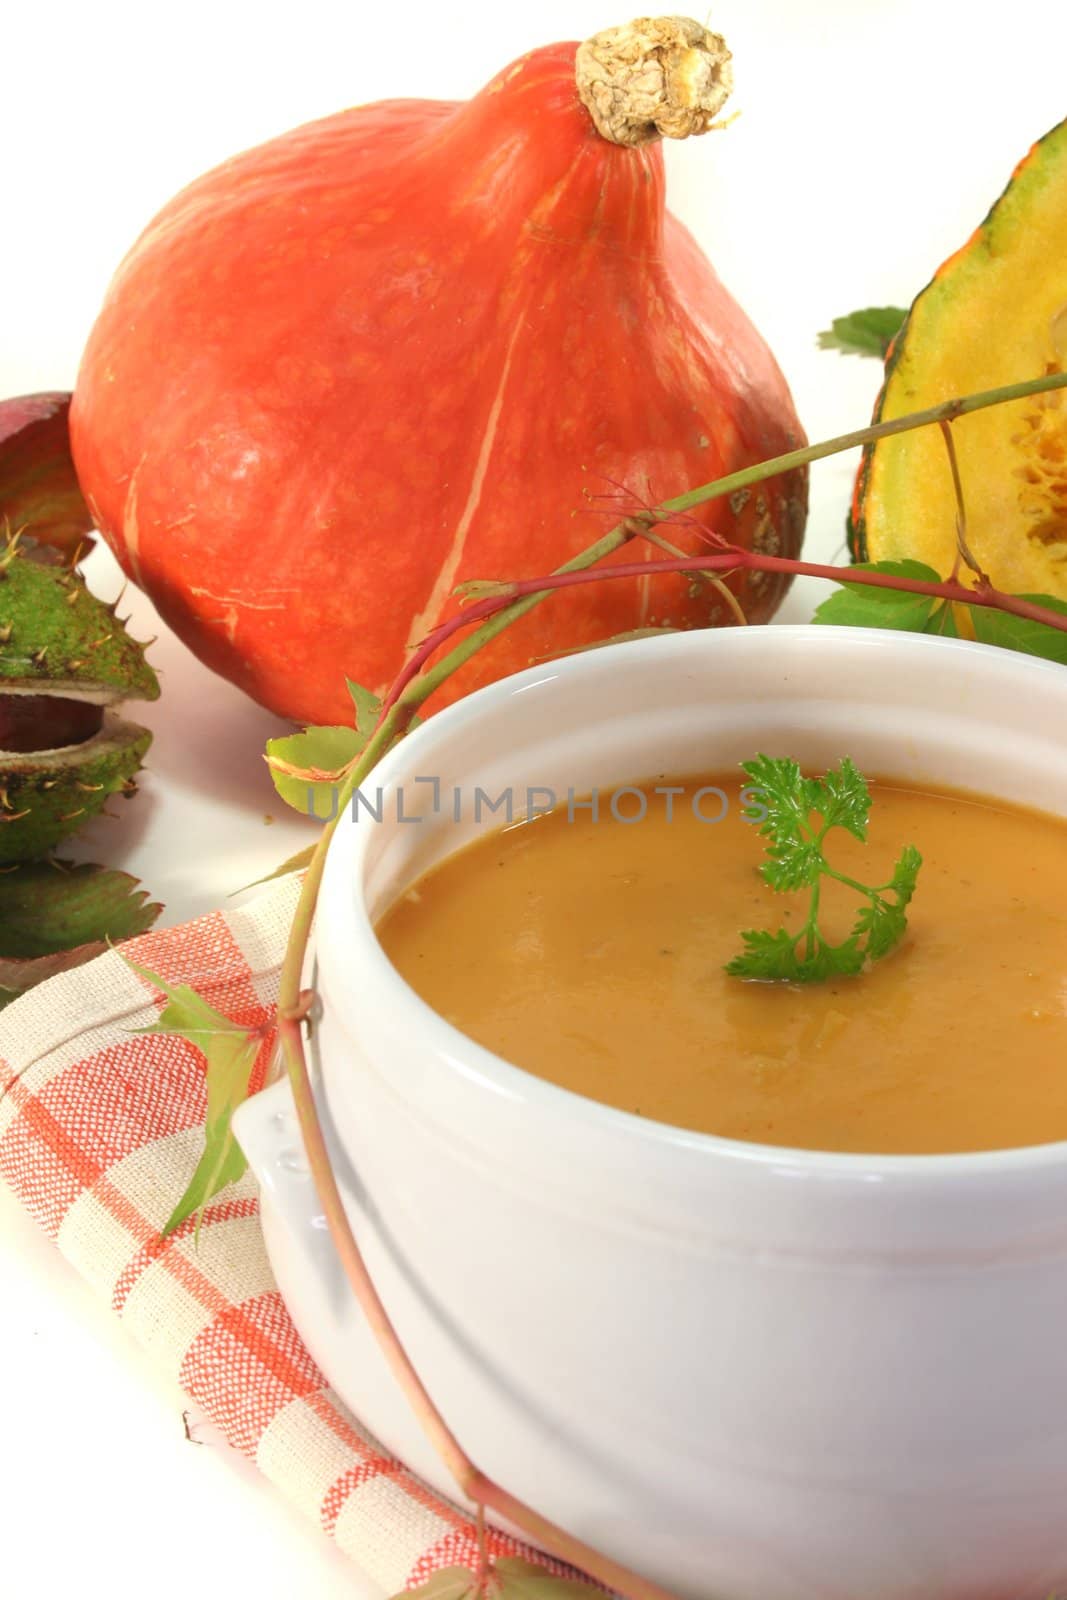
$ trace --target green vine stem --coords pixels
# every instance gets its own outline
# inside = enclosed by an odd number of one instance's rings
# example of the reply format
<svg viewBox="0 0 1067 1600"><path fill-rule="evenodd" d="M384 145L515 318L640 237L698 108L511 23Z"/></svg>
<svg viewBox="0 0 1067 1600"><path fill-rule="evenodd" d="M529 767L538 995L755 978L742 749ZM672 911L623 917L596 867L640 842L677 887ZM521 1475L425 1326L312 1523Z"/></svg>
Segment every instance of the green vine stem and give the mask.
<svg viewBox="0 0 1067 1600"><path fill-rule="evenodd" d="M762 462L673 498L624 521L550 577L494 586L495 591L436 628L413 654L384 700L378 726L358 758L343 770L335 815L323 828L307 866L280 975L278 1010L279 1040L312 1175L332 1239L353 1292L393 1372L428 1437L465 1496L511 1522L532 1540L632 1600L673 1600L666 1591L585 1545L493 1482L475 1466L445 1422L407 1354L372 1281L347 1216L318 1115L304 1049L304 1026L311 1027L312 995L301 989L303 967L329 843L352 795L388 748L405 733L419 706L457 669L513 622L562 586L698 567L709 572L741 566L885 586L1009 611L1063 629L1067 618L998 591L982 581L972 590L953 580L937 584L715 548L694 556L588 570L650 527L711 500L820 459L924 425L944 423L979 409L1067 386L1067 374L1057 374L948 401L936 407L859 430ZM474 630L431 667L429 657L464 627Z"/></svg>
<svg viewBox="0 0 1067 1600"><path fill-rule="evenodd" d="M761 462L667 500L620 523L594 547L596 562L648 527L801 466L926 425L950 423L959 417L996 405L1067 387L1067 373L1058 373L949 400L931 408L879 423ZM405 665L386 697L385 708L398 701L432 654L460 628L493 611L487 603L481 611L476 605L433 630ZM504 613L491 634L466 641L472 646L455 665L451 654L435 667L433 689L491 638L532 606L545 591L523 584L510 587L510 593L521 595L522 610ZM831 578L838 583L847 569L801 563L744 552L744 565L753 569L766 564L768 570ZM593 564L580 556L553 575L553 584L564 573ZM689 566L710 570L715 564L703 553L689 559ZM903 581L878 576L886 587L904 587ZM846 581L866 581L858 572ZM720 569L737 563L719 561ZM664 565L650 570L673 570ZM603 576L622 570L614 567ZM1046 613L1036 620L1049 620Z"/></svg>

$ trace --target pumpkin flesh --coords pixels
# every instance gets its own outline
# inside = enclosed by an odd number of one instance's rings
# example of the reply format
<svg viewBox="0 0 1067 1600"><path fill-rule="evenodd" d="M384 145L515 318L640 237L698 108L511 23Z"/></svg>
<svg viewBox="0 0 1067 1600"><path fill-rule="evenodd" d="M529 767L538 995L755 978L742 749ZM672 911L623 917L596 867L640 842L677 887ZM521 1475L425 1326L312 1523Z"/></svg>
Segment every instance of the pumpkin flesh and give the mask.
<svg viewBox="0 0 1067 1600"><path fill-rule="evenodd" d="M968 243L944 264L915 302L889 354L884 387L874 417L884 421L971 392L1067 368L1067 123L1063 122L1037 144L1017 169L1005 192ZM1067 404L1061 391L996 407L962 418L952 426L966 505L968 547L995 585L1014 593L1043 593L1067 599ZM956 560L956 506L948 457L939 429L927 428L881 441L867 451L858 477L853 516L853 554L864 560L919 558L947 576Z"/></svg>

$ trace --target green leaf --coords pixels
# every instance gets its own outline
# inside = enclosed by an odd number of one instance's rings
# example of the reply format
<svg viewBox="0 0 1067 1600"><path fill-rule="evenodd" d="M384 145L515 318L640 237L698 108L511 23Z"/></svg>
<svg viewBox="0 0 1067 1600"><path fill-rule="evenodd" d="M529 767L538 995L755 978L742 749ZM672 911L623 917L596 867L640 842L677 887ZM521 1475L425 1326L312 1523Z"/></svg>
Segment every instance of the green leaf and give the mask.
<svg viewBox="0 0 1067 1600"><path fill-rule="evenodd" d="M266 749L268 764L274 786L283 800L297 811L323 822L331 819L337 807L338 785L331 782L310 780L279 769L272 763L281 762L290 767L334 772L345 766L361 753L368 738L355 728L342 726L307 727L302 732L268 741Z"/></svg>
<svg viewBox="0 0 1067 1600"><path fill-rule="evenodd" d="M890 881L880 889L868 891L870 898L857 915L853 930L854 937L865 941L864 953L866 960L873 962L887 955L901 940L906 930L906 909L916 889L918 873L922 864L922 856L916 847L910 845L905 847L895 865ZM887 890L896 898L889 902L882 897Z"/></svg>
<svg viewBox="0 0 1067 1600"><path fill-rule="evenodd" d="M305 728L302 732L267 741L266 757L274 786L283 800L296 810L321 822L331 821L338 805L339 784L295 775L286 768L333 773L350 764L363 752L374 732L381 714L382 702L372 692L350 679L345 679L354 705L355 727L337 725ZM422 719L414 715L407 724L408 730L417 727ZM274 876L295 869L290 863L284 863ZM304 864L299 855L291 860L297 865Z"/></svg>
<svg viewBox="0 0 1067 1600"><path fill-rule="evenodd" d="M916 847L910 845L905 847L897 861L888 887L898 895L905 906L909 903L916 889L918 873L922 865L922 856Z"/></svg>
<svg viewBox="0 0 1067 1600"><path fill-rule="evenodd" d="M130 874L90 864L74 864L60 861L27 862L0 874L0 958L12 961L28 960L76 950L82 945L116 943L146 931L157 919L163 907L149 901L148 894Z"/></svg>
<svg viewBox="0 0 1067 1600"><path fill-rule="evenodd" d="M380 699L369 690L352 680L346 678L346 683L352 698L355 710L355 727L365 742L369 740L374 731L380 716L382 703Z"/></svg>
<svg viewBox="0 0 1067 1600"><path fill-rule="evenodd" d="M817 607L812 620L817 623L839 626L856 626L921 632L925 631L939 603L936 597L880 586L850 584L846 582ZM943 581L936 570L916 560L906 560L869 563L857 563L854 570L872 572L924 582L939 583Z"/></svg>
<svg viewBox="0 0 1067 1600"><path fill-rule="evenodd" d="M971 606L970 610L976 637L981 642L1067 664L1067 634L1045 624L981 606ZM1067 615L1067 602L1049 595L1031 594L1016 597L1041 606L1062 615Z"/></svg>
<svg viewBox="0 0 1067 1600"><path fill-rule="evenodd" d="M0 1009L43 981L84 964L107 951L108 946L146 931L157 919L163 907L150 901L136 879L125 873L93 865L51 861L22 864L0 874Z"/></svg>
<svg viewBox="0 0 1067 1600"><path fill-rule="evenodd" d="M862 842L866 839L871 800L867 783L849 758L845 757L837 768L830 771L818 782L814 808L822 817L825 829L836 827L845 829Z"/></svg>
<svg viewBox="0 0 1067 1600"><path fill-rule="evenodd" d="M839 945L832 945L816 935L814 952L802 955L798 952L802 936L783 928L772 932L765 930L745 930L741 935L745 950L725 966L727 975L759 981L806 983L825 981L835 976L854 976L862 970L866 959L855 933Z"/></svg>
<svg viewBox="0 0 1067 1600"><path fill-rule="evenodd" d="M899 331L907 315L906 310L893 306L871 307L834 319L831 328L818 334L818 346L822 349L834 349L846 354L853 354L884 359L894 338Z"/></svg>
<svg viewBox="0 0 1067 1600"><path fill-rule="evenodd" d="M794 838L783 838L768 848L768 858L761 867L761 873L771 888L779 892L794 890L813 884L820 875L822 858L819 843L813 839L798 836Z"/></svg>
<svg viewBox="0 0 1067 1600"><path fill-rule="evenodd" d="M207 1102L204 1151L187 1188L161 1232L165 1238L192 1214L197 1213L196 1235L198 1239L204 1209L213 1197L244 1174L248 1164L231 1130L232 1113L247 1099L252 1070L263 1041L261 1033L249 1030L213 1009L189 985L169 985L158 975L129 961L133 970L168 997L157 1023L134 1031L140 1034L177 1034L205 1055Z"/></svg>
<svg viewBox="0 0 1067 1600"><path fill-rule="evenodd" d="M462 1567L451 1567L437 1572L424 1582L413 1589L407 1589L394 1596L391 1600L474 1600L478 1593L478 1584L476 1576L470 1569Z"/></svg>
<svg viewBox="0 0 1067 1600"><path fill-rule="evenodd" d="M862 842L867 836L871 799L867 782L848 756L820 779L805 778L795 760L760 755L741 766L759 789L766 816L757 830L771 841L760 873L775 891L810 890L807 918L798 931L783 927L775 930L748 929L741 933L743 949L724 968L729 976L758 981L815 982L838 976L855 976L868 964L887 954L899 941L906 928L906 908L913 895L922 858L913 845L903 849L888 884L870 888L836 872L826 859L824 841L836 829L847 831ZM817 926L821 877L836 878L865 899L849 937L835 946L825 939Z"/></svg>
<svg viewBox="0 0 1067 1600"><path fill-rule="evenodd" d="M952 602L945 601L938 604L923 629L926 634L949 638L960 638L959 631Z"/></svg>
<svg viewBox="0 0 1067 1600"><path fill-rule="evenodd" d="M796 953L796 936L783 927L776 930L745 930L740 934L745 949L742 954L734 957L725 967L727 975L762 981L798 981L799 965Z"/></svg>
<svg viewBox="0 0 1067 1600"><path fill-rule="evenodd" d="M743 765L743 769L761 791L767 814L757 831L772 840L766 862L760 867L765 880L776 890L794 889L817 882L821 868L820 848L807 826L817 797L817 785L803 776L797 763L787 758L775 758L762 755Z"/></svg>
<svg viewBox="0 0 1067 1600"><path fill-rule="evenodd" d="M309 845L288 858L267 874L230 892L227 898L233 898L249 889L278 879L292 873L305 870L309 865L316 849L316 845Z"/></svg>
<svg viewBox="0 0 1067 1600"><path fill-rule="evenodd" d="M423 1584L400 1593L392 1600L588 1600L603 1592L580 1579L557 1576L534 1564L518 1558L504 1558L493 1563L491 1575L480 1586L475 1573L464 1567L452 1567L434 1574Z"/></svg>
<svg viewBox="0 0 1067 1600"><path fill-rule="evenodd" d="M536 1565L517 1558L502 1558L494 1564L494 1571L501 1584L497 1592L501 1600L582 1600L590 1600L591 1595L602 1593L589 1584L578 1579L557 1576Z"/></svg>

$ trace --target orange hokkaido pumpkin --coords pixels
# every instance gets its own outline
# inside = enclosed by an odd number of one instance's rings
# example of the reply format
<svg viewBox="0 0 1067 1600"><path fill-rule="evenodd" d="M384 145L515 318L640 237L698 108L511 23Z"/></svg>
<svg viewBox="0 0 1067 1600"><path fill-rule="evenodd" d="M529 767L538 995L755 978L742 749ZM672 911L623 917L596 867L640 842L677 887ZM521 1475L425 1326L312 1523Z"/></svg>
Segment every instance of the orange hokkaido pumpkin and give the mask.
<svg viewBox="0 0 1067 1600"><path fill-rule="evenodd" d="M346 675L381 692L413 646L452 606L461 580L538 576L567 560L631 510L804 442L785 382L771 354L683 227L665 211L660 136L705 131L729 90L729 57L720 40L698 25L674 17L610 31L582 46L558 44L524 55L466 104L398 100L365 106L310 124L229 161L179 194L148 227L118 270L85 351L70 418L78 477L101 530L127 572L203 661L281 715L319 723L351 720ZM448 684L443 700L551 654L639 627L714 625L731 617L715 589L682 576L583 587L542 604ZM795 556L806 516L806 478L798 471L712 506L668 536L687 551L699 548L708 528L743 546ZM784 580L757 573L730 580L749 618L766 619L781 598Z"/></svg>

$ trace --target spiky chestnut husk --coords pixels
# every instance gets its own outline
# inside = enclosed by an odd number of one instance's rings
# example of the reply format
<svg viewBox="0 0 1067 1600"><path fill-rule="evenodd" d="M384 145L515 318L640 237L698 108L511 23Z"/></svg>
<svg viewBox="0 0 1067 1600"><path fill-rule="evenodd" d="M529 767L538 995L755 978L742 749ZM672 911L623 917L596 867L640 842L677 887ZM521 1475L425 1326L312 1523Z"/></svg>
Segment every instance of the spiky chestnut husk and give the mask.
<svg viewBox="0 0 1067 1600"><path fill-rule="evenodd" d="M133 780L151 743L151 732L106 712L101 730L90 739L76 745L30 753L0 754L0 863L8 864L41 857L101 811L111 795L119 792L134 793Z"/></svg>
<svg viewBox="0 0 1067 1600"><path fill-rule="evenodd" d="M115 615L115 609L91 595L79 571L31 559L27 548L17 538L0 547L0 694L15 691L71 698L103 705L130 698L153 700L159 697L159 680L145 658L145 646L132 638Z"/></svg>
<svg viewBox="0 0 1067 1600"><path fill-rule="evenodd" d="M101 810L112 793L133 791L133 779L152 740L148 731L115 715L113 707L126 698L156 699L159 681L144 657L144 646L131 638L111 608L91 595L77 571L33 560L14 539L0 553L0 865L41 858Z"/></svg>

